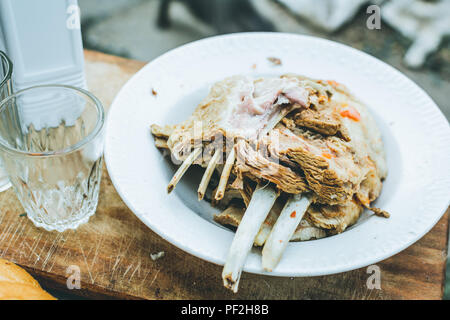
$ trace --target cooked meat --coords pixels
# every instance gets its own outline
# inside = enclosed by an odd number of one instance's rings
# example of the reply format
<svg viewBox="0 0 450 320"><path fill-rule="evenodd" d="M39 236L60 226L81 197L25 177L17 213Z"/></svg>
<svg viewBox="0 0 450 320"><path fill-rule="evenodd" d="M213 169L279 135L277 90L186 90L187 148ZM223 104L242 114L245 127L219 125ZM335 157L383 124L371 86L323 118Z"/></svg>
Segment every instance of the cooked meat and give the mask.
<svg viewBox="0 0 450 320"><path fill-rule="evenodd" d="M276 202L266 219L262 225L254 241L254 246L262 246L267 238L280 213L282 208L280 204ZM214 216L214 220L219 223L223 225L229 225L234 227L238 227L244 215L245 209L241 207L235 205L231 205L225 210L221 213Z"/></svg>
<svg viewBox="0 0 450 320"><path fill-rule="evenodd" d="M227 225L235 227L237 227L241 221L244 214L244 208L233 205L231 205L226 209L222 212L220 214L214 215L214 220L219 223L223 225Z"/></svg>
<svg viewBox="0 0 450 320"><path fill-rule="evenodd" d="M304 241L326 237L326 230L316 227L306 220L304 218L297 228L290 241ZM254 246L263 246L265 241L266 240L282 209L281 203L277 201L267 217L255 239ZM238 227L243 217L245 209L235 205L231 205L221 213L214 216L215 221L223 225L227 225L235 227Z"/></svg>
<svg viewBox="0 0 450 320"><path fill-rule="evenodd" d="M335 135L338 133L340 125L338 121L334 119L332 114L323 112L323 114L313 109L309 108L296 113L295 118L295 123L296 125L308 128L325 135Z"/></svg>
<svg viewBox="0 0 450 320"><path fill-rule="evenodd" d="M379 196L387 170L380 132L365 106L352 95L345 86L334 81L315 80L297 75L285 75L280 77L267 77L254 80L245 76L230 77L213 85L209 94L187 120L175 126L151 126L158 147L169 148L175 160L182 160L196 148L202 147L202 156L191 162L206 167L216 152L228 153L226 158L230 159L232 182L222 183L224 197L220 202L221 206L229 206L233 199L238 199L241 206L247 206L250 201L255 183L272 183L284 194L310 193L313 204L298 227L292 239L304 240L341 232L356 221L365 206L380 216L389 216L382 210L369 206ZM262 245L267 234L276 220L281 209L274 208L268 215L265 228L261 228L256 244ZM217 217L218 222L237 225L242 209L230 209ZM218 162L215 170L222 168L222 162ZM234 144L234 152L228 152Z"/></svg>
<svg viewBox="0 0 450 320"><path fill-rule="evenodd" d="M344 231L347 227L355 223L358 219L364 208L351 200L343 205L335 205L331 206L327 205L311 205L306 214L306 219L313 225L317 227L329 230L333 233L340 233Z"/></svg>
<svg viewBox="0 0 450 320"><path fill-rule="evenodd" d="M304 241L323 238L327 235L324 229L318 228L310 224L307 220L303 219L302 219L291 239L291 241Z"/></svg>
<svg viewBox="0 0 450 320"><path fill-rule="evenodd" d="M362 206L356 204L351 201L351 204L340 206L314 205L309 208L305 217L300 223L290 241L303 241L322 238L327 235L327 231L331 234L343 232L349 226L355 223L362 211ZM261 227L259 232L255 239L254 246L263 246L282 209L282 203L277 201ZM237 227L240 223L244 214L245 208L232 205L221 213L214 216L214 220L221 224Z"/></svg>
<svg viewBox="0 0 450 320"><path fill-rule="evenodd" d="M387 212L378 208L374 207L369 207L368 209L375 213L375 215L377 215L385 218L389 218L390 216L391 215Z"/></svg>
<svg viewBox="0 0 450 320"><path fill-rule="evenodd" d="M235 144L235 148L237 157L235 168L237 176L242 176L244 175L253 178L267 180L277 185L279 189L285 192L293 194L297 194L308 190L306 183L303 177L290 169L280 164L271 161L263 156L252 148L249 144L242 140Z"/></svg>
<svg viewBox="0 0 450 320"><path fill-rule="evenodd" d="M223 198L219 201L218 201L213 198L211 204L214 206L226 207L235 199L242 200L243 204L247 207L251 199L252 194L254 189L248 179L241 179L237 176L235 180L232 184L227 185L225 194ZM216 192L217 188L213 191L213 195ZM240 180L240 182L237 181Z"/></svg>
<svg viewBox="0 0 450 320"><path fill-rule="evenodd" d="M314 80L303 76L290 74L282 76L282 78L295 79L303 83L310 92L309 101L311 105L308 110L314 111L315 110L323 115L325 120L329 118L339 122L339 129L342 136L337 132L338 137L349 142L352 150L354 150L356 155L366 155L374 162L377 170L377 174L380 179L386 178L387 173L387 169L381 136L380 132L373 118L363 103L353 96L345 86L335 81ZM303 113L305 108L298 110Z"/></svg>
<svg viewBox="0 0 450 320"><path fill-rule="evenodd" d="M167 140L162 138L155 137L155 145L157 148L168 149Z"/></svg>
<svg viewBox="0 0 450 320"><path fill-rule="evenodd" d="M354 194L359 192L358 198L365 204L372 201L378 196L381 189L381 181L386 175L386 167L380 134L372 118L364 106L348 93L344 86L334 83L328 84L318 81L313 86L314 97L310 97L311 107L298 110L287 116L282 122L288 127L280 126L269 133L269 138L265 138L270 153L279 158L281 162L292 168L292 162L296 162L304 174L310 188L315 194L315 201L330 204L341 204L352 199ZM317 94L324 94L328 95L323 100L317 99ZM303 127L307 127L322 134L315 134Z"/></svg>
<svg viewBox="0 0 450 320"><path fill-rule="evenodd" d="M369 206L371 202L375 200L379 196L382 187L382 183L379 177L377 176L375 164L369 158L368 160L370 169L368 173L366 174L365 179L361 182L360 187L356 194L357 199L365 206Z"/></svg>
<svg viewBox="0 0 450 320"><path fill-rule="evenodd" d="M152 124L151 127L151 131L154 136L167 139L172 133L174 129L174 126L168 125L166 125L163 127L160 126L155 124Z"/></svg>
<svg viewBox="0 0 450 320"><path fill-rule="evenodd" d="M301 76L291 75L286 75L282 78L294 78L307 83L311 88L310 104L309 108L300 110L293 116L293 121L298 126L307 128L324 135L340 135L344 140L348 141L350 138L344 126L341 125L341 118L338 113L336 106L332 106L333 100L331 99L332 95L332 88L319 82ZM287 126L288 128L292 129L291 127Z"/></svg>
<svg viewBox="0 0 450 320"><path fill-rule="evenodd" d="M246 207L247 207L251 199L254 189L250 183L247 179L244 179L242 188L238 189L240 193Z"/></svg>
<svg viewBox="0 0 450 320"><path fill-rule="evenodd" d="M317 202L332 204L344 203L352 198L356 188L366 175L365 167L359 165L353 160L353 156L348 147L339 139L335 137L326 137L315 135L311 135L308 131L295 130L295 134L290 130L282 126L278 126L277 128L271 131L264 141L267 145L270 153L281 159L281 161L286 158L297 163L304 173L309 189L315 192Z"/></svg>
<svg viewBox="0 0 450 320"><path fill-rule="evenodd" d="M336 113L332 108L323 108L315 107L313 108L305 109L295 114L295 124L301 127L304 127L321 134L330 136L337 135L341 137L346 141L350 141L350 138L347 131L346 131L345 127L341 126L338 115Z"/></svg>
<svg viewBox="0 0 450 320"><path fill-rule="evenodd" d="M167 186L168 193L173 189L190 166L196 164L206 168L197 191L198 199L203 200L215 170L221 174L211 204L219 204L227 209L214 217L217 222L238 227L230 248L222 274L224 286L236 292L245 260L252 246L264 246L262 253L262 268L271 272L280 261L289 241L317 239L342 232L357 221L364 208L368 208L380 216L389 217L388 212L369 206L379 195L387 171L380 131L365 106L360 102L342 85L334 81L321 81L295 75L287 75L279 77L267 77L254 80L245 76L234 76L214 84L208 96L204 99L187 120L175 126L152 126L156 146L170 149L172 160L182 162Z"/></svg>
<svg viewBox="0 0 450 320"><path fill-rule="evenodd" d="M240 191L237 189L232 188L230 185L228 185L224 196L220 201L217 201L213 198L211 202L212 206L216 207L214 206L226 207L230 204L232 200L237 199L241 199L242 201L242 196ZM213 195L214 193L216 191L213 191Z"/></svg>
<svg viewBox="0 0 450 320"><path fill-rule="evenodd" d="M266 78L254 80L245 76L234 76L214 84L208 96L204 99L187 120L176 126L168 141L169 147L176 158L180 160L185 157L182 151L191 146L194 141L212 141L223 135L228 141L238 137L248 140L255 139L272 121L279 122L278 117L280 113L284 114L296 108L307 107L309 103L308 98L308 91L300 85L298 79Z"/></svg>

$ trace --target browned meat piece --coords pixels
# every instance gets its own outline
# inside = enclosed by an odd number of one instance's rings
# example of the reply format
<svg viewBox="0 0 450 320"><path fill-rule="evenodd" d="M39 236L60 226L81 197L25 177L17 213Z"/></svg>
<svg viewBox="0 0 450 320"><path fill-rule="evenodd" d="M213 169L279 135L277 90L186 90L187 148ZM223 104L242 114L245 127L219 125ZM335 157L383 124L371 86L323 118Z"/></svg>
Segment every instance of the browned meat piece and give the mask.
<svg viewBox="0 0 450 320"><path fill-rule="evenodd" d="M373 207L369 207L368 209L372 211L373 213L374 211L374 214L385 218L389 218L390 216L390 214L386 211L383 210L379 208Z"/></svg>
<svg viewBox="0 0 450 320"><path fill-rule="evenodd" d="M289 121L283 121L288 128L291 129L293 124L301 127L307 128L315 132L328 136L337 135L346 141L350 141L350 137L346 127L342 125L342 118L338 112L339 108L336 102L331 99L333 89L331 88L329 84L318 82L301 76L287 75L284 78L294 78L307 83L310 87L310 103L309 108L298 109L298 112L290 116L292 119L291 123L287 123Z"/></svg>
<svg viewBox="0 0 450 320"><path fill-rule="evenodd" d="M368 158L369 165L371 169L368 173L363 181L361 182L360 187L356 195L357 199L365 206L369 208L370 203L376 199L379 195L381 191L382 186L382 182L378 177L376 173L376 168L374 163Z"/></svg>
<svg viewBox="0 0 450 320"><path fill-rule="evenodd" d="M241 221L244 214L244 209L240 207L233 205L231 205L226 209L222 212L220 214L214 215L214 221L215 221L223 225L229 225L235 227L237 227Z"/></svg>
<svg viewBox="0 0 450 320"><path fill-rule="evenodd" d="M211 202L212 207L213 206L219 206L223 208L228 206L233 199L242 199L242 196L240 191L236 189L231 188L229 184L226 189L226 192L223 198L219 201L218 201L213 198ZM215 194L215 189L212 194Z"/></svg>
<svg viewBox="0 0 450 320"><path fill-rule="evenodd" d="M293 119L290 118L292 117L287 117L283 118L280 122L284 124L287 128L292 129L293 129L297 126L296 125Z"/></svg>
<svg viewBox="0 0 450 320"><path fill-rule="evenodd" d="M322 134L327 135L335 135L338 133L340 125L338 122L329 115L322 115L318 112L311 109L305 109L295 115L295 124L299 126L305 127Z"/></svg>
<svg viewBox="0 0 450 320"><path fill-rule="evenodd" d="M390 214L387 212L378 208L370 207L370 203L376 199L379 195L381 191L382 186L382 182L378 177L376 173L376 168L374 163L369 159L372 169L366 176L365 180L363 180L357 193L356 192L356 197L361 204L365 207L373 212L377 215L382 217L389 218Z"/></svg>
<svg viewBox="0 0 450 320"><path fill-rule="evenodd" d="M315 192L316 197L314 201L327 204L340 204L352 199L353 195L356 191L356 186L364 179L366 167L359 165L353 161L353 157L347 146L341 142L338 138L332 137L323 137L316 135L312 135L305 131L295 130L295 134L290 130L282 126L277 126L263 142L267 144L270 154L279 157L282 162L286 158L297 163L305 175L309 188Z"/></svg>
<svg viewBox="0 0 450 320"><path fill-rule="evenodd" d="M307 184L302 176L288 168L278 163L273 162L264 157L244 141L240 140L235 146L237 156L235 168L237 176L249 176L254 179L264 179L276 184L279 189L285 192L293 194L297 194L308 190Z"/></svg>
<svg viewBox="0 0 450 320"><path fill-rule="evenodd" d="M174 130L175 127L170 125L166 125L163 127L160 126L155 124L152 124L151 127L151 132L154 136L162 138L168 139Z"/></svg>
<svg viewBox="0 0 450 320"><path fill-rule="evenodd" d="M244 179L243 188L238 190L240 193L246 207L247 207L251 199L254 189L249 182L250 181L244 181L247 179Z"/></svg>
<svg viewBox="0 0 450 320"><path fill-rule="evenodd" d="M333 233L341 233L348 227L355 223L358 219L363 210L363 206L358 204L353 201L349 201L342 205L335 205L331 206L327 205L312 205L308 210L306 215L306 219L311 222L314 226L325 229L329 230Z"/></svg>
<svg viewBox="0 0 450 320"><path fill-rule="evenodd" d="M301 127L305 127L321 134L330 136L334 135L338 135L346 141L350 141L350 138L345 128L341 124L337 115L328 108L319 109L313 108L304 109L299 112L295 114L294 119L295 124Z"/></svg>
<svg viewBox="0 0 450 320"><path fill-rule="evenodd" d="M168 149L167 140L162 138L156 137L155 138L155 145L157 148Z"/></svg>
<svg viewBox="0 0 450 320"><path fill-rule="evenodd" d="M213 197L211 201L211 206L219 206L223 208L230 206L231 201L237 199L242 200L242 203L247 207L251 199L254 189L254 187L249 179L236 177L233 183L226 186L224 197L218 201ZM212 194L215 194L217 190L217 186L213 191Z"/></svg>

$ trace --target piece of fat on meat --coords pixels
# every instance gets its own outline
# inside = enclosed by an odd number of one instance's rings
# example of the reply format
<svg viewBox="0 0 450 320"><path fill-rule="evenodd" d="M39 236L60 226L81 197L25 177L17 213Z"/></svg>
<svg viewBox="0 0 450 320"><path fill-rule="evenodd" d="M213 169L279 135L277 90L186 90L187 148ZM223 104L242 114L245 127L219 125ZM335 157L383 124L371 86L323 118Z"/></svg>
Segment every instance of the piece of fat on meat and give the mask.
<svg viewBox="0 0 450 320"><path fill-rule="evenodd" d="M308 107L309 92L301 86L297 79L286 79L278 77L272 77L260 78L255 80L247 76L234 76L213 84L209 94L198 106L189 118L176 126L169 138L167 144L176 158L182 160L184 155L181 151L191 146L195 142L211 141L225 137L229 140L233 140L238 137L248 141L256 139L272 121L276 121L280 113L286 114L295 108Z"/></svg>
<svg viewBox="0 0 450 320"><path fill-rule="evenodd" d="M319 239L323 238L327 236L327 234L325 230L314 226L305 219L302 219L299 225L292 236L290 241L306 241L315 239Z"/></svg>

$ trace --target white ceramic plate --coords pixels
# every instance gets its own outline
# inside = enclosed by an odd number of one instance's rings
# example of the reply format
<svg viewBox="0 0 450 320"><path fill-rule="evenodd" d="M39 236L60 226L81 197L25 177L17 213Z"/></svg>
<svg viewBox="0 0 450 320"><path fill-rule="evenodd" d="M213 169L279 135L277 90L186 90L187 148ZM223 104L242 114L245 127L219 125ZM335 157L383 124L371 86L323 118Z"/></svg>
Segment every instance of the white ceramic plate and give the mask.
<svg viewBox="0 0 450 320"><path fill-rule="evenodd" d="M264 75L279 75L290 72L323 79L333 79L348 86L353 93L368 105L382 132L389 171L380 197L375 204L391 213L391 219L386 219L365 214L356 225L341 234L323 239L305 242L290 243L280 263L271 275L286 276L313 276L343 272L372 264L396 254L416 241L431 229L449 205L450 183L450 131L448 122L435 104L423 90L396 70L373 57L351 48L331 41L299 35L275 33L246 33L215 37L195 42L170 51L144 67L124 86L114 101L108 116L106 146L106 161L110 176L119 194L132 211L150 228L171 243L191 254L217 264L223 264L234 233L214 223L211 218L215 210L206 202L198 202L196 192L202 171L192 167L172 194L166 194L166 187L176 168L155 147L149 129L149 124L175 124L185 119L208 92L211 84L228 76L237 74ZM247 260L245 271L262 274L260 251L254 248ZM283 65L275 66L267 60L268 56L280 58ZM157 92L157 96L152 95L152 88Z"/></svg>

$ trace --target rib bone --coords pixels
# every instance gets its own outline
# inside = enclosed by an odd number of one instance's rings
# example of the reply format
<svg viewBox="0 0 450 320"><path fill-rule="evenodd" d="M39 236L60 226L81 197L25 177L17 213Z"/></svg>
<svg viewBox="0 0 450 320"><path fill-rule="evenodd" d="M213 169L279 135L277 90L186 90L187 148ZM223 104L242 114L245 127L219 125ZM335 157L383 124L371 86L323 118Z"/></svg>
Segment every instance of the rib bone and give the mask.
<svg viewBox="0 0 450 320"><path fill-rule="evenodd" d="M236 158L236 155L234 147L233 147L230 152L224 166L220 179L215 198L216 201L220 201L223 198L228 180L233 166Z"/></svg>
<svg viewBox="0 0 450 320"><path fill-rule="evenodd" d="M169 194L173 189L174 189L176 185L187 170L190 166L198 157L201 154L202 150L201 148L196 148L183 162L176 172L171 180L168 185L167 190Z"/></svg>
<svg viewBox="0 0 450 320"><path fill-rule="evenodd" d="M267 271L272 271L276 266L280 260L282 255L286 248L288 243L298 226L310 204L310 200L309 197L298 194L289 198L274 226L266 242L262 251L262 266Z"/></svg>
<svg viewBox="0 0 450 320"><path fill-rule="evenodd" d="M252 196L252 198L241 222L237 230L229 251L222 275L224 286L232 290L236 293L237 291L241 273L247 256L252 247L256 235L278 196L278 192L271 187L258 184L258 185Z"/></svg>
<svg viewBox="0 0 450 320"><path fill-rule="evenodd" d="M205 194L208 185L219 159L222 153L221 150L216 150L213 156L210 160L206 169L203 176L198 189L198 201L202 200Z"/></svg>

